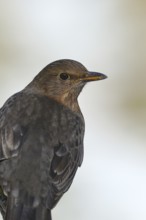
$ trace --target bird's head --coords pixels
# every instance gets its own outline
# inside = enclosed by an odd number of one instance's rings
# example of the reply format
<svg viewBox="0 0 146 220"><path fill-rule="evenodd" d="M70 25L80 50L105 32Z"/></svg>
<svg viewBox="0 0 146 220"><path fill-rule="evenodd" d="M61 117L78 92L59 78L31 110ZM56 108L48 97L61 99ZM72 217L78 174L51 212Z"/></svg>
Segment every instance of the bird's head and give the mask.
<svg viewBox="0 0 146 220"><path fill-rule="evenodd" d="M91 72L86 69L82 64L76 61L72 60L65 59L63 60L59 60L52 63L46 66L34 79L30 85L35 87L40 92L44 95L54 99L71 108L77 108L78 104L77 102L77 98L83 88L87 82L105 79L106 77L105 75L97 72Z"/></svg>

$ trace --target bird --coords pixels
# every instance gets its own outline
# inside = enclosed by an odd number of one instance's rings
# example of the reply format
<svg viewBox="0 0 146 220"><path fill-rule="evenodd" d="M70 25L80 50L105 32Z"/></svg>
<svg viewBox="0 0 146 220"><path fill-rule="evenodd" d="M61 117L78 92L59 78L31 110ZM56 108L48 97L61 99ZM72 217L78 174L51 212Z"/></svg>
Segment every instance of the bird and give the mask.
<svg viewBox="0 0 146 220"><path fill-rule="evenodd" d="M52 220L51 212L65 192L70 188L77 170L82 165L84 150L83 144L84 140L85 125L84 118L78 103L78 97L83 88L88 82L100 80L107 78L103 73L88 71L80 62L70 59L60 59L49 64L39 72L31 82L22 90L9 98L0 109L0 210L4 220Z"/></svg>

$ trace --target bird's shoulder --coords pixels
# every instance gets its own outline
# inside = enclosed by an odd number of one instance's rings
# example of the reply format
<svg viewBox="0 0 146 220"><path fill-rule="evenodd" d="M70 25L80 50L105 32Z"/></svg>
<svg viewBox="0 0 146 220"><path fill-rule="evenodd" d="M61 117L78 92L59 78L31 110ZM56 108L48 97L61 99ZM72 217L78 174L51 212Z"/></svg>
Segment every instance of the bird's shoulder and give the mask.
<svg viewBox="0 0 146 220"><path fill-rule="evenodd" d="M18 154L18 150L22 140L26 133L31 135L31 137L37 133L45 137L46 135L48 142L53 138L56 142L60 143L64 143L71 146L78 142L82 142L83 137L84 133L84 120L81 114L73 112L65 106L59 103L54 100L47 97L36 94L30 94L22 91L12 96L8 99L0 110L0 149L1 159L4 157L14 156Z"/></svg>
<svg viewBox="0 0 146 220"><path fill-rule="evenodd" d="M0 110L0 127L2 127L6 120L7 121L15 121L19 120L23 121L23 119L27 120L27 117L29 121L35 120L40 117L51 117L51 119L53 114L56 117L52 120L57 119L57 116L61 118L63 122L73 120L81 121L81 123L85 123L82 115L81 112L74 112L62 104L58 102L51 98L42 95L24 92L23 93L23 89L22 92L17 93L10 97L4 104Z"/></svg>
<svg viewBox="0 0 146 220"><path fill-rule="evenodd" d="M40 112L43 108L44 105L48 105L49 107L49 104L50 100L45 97L35 94L29 94L25 92L22 91L22 92L17 93L10 97L4 104L0 110L0 124L1 126L3 121L8 119L12 121L13 119L15 120L25 116L25 120L27 116L28 117L29 117L33 115L36 115L36 113L40 113ZM52 102L52 104L50 103L52 106L53 104ZM29 119L31 119L30 117ZM8 118L9 117L11 118Z"/></svg>

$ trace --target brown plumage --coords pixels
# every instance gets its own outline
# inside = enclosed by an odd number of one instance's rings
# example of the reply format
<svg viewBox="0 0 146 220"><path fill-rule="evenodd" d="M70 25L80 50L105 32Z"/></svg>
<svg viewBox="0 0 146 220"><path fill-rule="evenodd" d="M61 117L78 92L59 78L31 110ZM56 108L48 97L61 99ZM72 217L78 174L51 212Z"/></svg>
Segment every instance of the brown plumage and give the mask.
<svg viewBox="0 0 146 220"><path fill-rule="evenodd" d="M5 219L6 220L51 220L51 210L57 203L63 194L67 191L71 184L78 167L82 165L83 155L84 120L78 104L77 98L85 84L90 81L103 79L107 77L100 73L89 72L83 65L76 61L70 60L60 60L52 63L45 67L34 79L29 85L20 92L10 97L0 110L0 184L2 189L0 193L0 209Z"/></svg>

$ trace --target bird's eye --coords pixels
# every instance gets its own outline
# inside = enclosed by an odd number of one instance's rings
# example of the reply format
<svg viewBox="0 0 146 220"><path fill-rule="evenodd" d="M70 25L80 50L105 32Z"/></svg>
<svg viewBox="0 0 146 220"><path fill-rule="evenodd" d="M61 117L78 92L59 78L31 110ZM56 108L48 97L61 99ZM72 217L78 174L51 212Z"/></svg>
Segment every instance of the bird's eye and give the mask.
<svg viewBox="0 0 146 220"><path fill-rule="evenodd" d="M70 76L66 73L62 73L61 72L60 77L62 80L67 80L69 77Z"/></svg>

